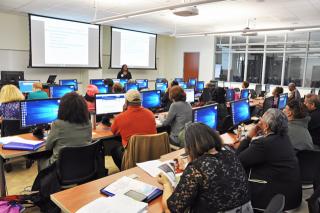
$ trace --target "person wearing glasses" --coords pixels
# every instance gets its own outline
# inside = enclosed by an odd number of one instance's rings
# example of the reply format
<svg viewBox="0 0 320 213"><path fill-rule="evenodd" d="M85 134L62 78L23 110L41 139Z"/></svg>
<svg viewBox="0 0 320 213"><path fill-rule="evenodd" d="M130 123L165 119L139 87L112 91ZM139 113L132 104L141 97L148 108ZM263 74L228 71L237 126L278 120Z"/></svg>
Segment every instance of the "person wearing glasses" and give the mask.
<svg viewBox="0 0 320 213"><path fill-rule="evenodd" d="M164 189L162 199L162 204L165 212L197 212L201 213L218 212L242 212L251 213L253 212L251 204L247 177L245 171L236 155L232 152L222 148L222 139L216 131L201 123L191 123L186 126L185 137L185 151L188 156L189 162L184 171L177 186L174 189L170 182L164 174L160 174L158 178L159 183L163 184Z"/></svg>

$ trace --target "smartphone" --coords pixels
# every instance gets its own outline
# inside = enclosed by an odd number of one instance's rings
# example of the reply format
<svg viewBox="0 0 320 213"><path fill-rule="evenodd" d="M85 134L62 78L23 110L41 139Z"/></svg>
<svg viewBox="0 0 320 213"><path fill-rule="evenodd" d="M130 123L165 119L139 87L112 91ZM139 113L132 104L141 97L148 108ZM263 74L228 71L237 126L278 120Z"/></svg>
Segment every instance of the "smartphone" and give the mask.
<svg viewBox="0 0 320 213"><path fill-rule="evenodd" d="M133 190L130 190L123 195L125 195L134 199L134 200L142 202L143 201L147 198L147 196L143 194Z"/></svg>

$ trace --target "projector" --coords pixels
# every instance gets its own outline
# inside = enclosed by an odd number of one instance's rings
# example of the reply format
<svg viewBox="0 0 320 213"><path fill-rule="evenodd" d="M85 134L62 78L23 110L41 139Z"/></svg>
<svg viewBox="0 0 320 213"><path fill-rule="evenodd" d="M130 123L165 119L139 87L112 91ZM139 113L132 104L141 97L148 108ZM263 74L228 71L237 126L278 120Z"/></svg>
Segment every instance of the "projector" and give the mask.
<svg viewBox="0 0 320 213"><path fill-rule="evenodd" d="M184 17L195 16L199 14L199 12L196 6L190 6L192 7L188 7L178 8L174 10L173 9L173 14L175 14L175 15Z"/></svg>

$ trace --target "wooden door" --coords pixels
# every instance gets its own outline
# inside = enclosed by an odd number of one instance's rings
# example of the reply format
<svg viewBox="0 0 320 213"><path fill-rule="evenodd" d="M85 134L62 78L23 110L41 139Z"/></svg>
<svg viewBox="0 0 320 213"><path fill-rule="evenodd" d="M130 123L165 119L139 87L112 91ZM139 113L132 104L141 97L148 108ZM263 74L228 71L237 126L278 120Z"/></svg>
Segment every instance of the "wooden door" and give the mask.
<svg viewBox="0 0 320 213"><path fill-rule="evenodd" d="M200 53L198 52L185 52L184 55L184 66L183 70L184 74L183 76L185 81L187 82L190 78L194 78L198 79L199 69L199 59Z"/></svg>

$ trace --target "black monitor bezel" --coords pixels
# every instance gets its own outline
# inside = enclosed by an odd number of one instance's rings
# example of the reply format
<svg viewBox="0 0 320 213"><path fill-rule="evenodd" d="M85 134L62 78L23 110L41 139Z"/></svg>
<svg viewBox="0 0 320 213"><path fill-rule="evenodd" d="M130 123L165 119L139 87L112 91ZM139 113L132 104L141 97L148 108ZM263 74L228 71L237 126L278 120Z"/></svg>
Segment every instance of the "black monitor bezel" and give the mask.
<svg viewBox="0 0 320 213"><path fill-rule="evenodd" d="M250 104L250 103L249 99L238 99L240 100L231 101L230 103L230 107L232 122L234 127L242 123L243 123L247 122L251 120ZM246 120L240 122L236 124L235 124L234 120L233 111L233 105L235 102L239 102L241 101L247 101L248 105L249 113L249 118Z"/></svg>
<svg viewBox="0 0 320 213"><path fill-rule="evenodd" d="M139 92L141 93L141 106L142 106L145 108L152 109L156 108L160 108L161 106L161 90L149 90L147 91L143 91ZM157 92L158 91L160 92L159 100L160 98L159 105L160 106L155 107L144 107L143 105L143 97L142 97L144 92L145 93Z"/></svg>
<svg viewBox="0 0 320 213"><path fill-rule="evenodd" d="M216 102L215 104L211 104L196 108L192 109L192 122L196 123L195 122L195 111L200 109L207 108L214 106L218 106L218 105ZM218 126L218 108L217 111L216 122L216 126L215 130L217 130Z"/></svg>
<svg viewBox="0 0 320 213"><path fill-rule="evenodd" d="M50 99L53 99L51 92L51 88L54 87L68 86L73 86L74 87L74 85L53 85L49 86L49 95ZM73 92L77 91L75 89L75 88L74 88ZM61 98L64 96L60 97Z"/></svg>
<svg viewBox="0 0 320 213"><path fill-rule="evenodd" d="M277 105L277 109L282 110L286 107L280 109L279 106L280 100L280 96L285 96L287 98L285 107L288 103L288 93L282 93L281 95L280 93L278 98Z"/></svg>

